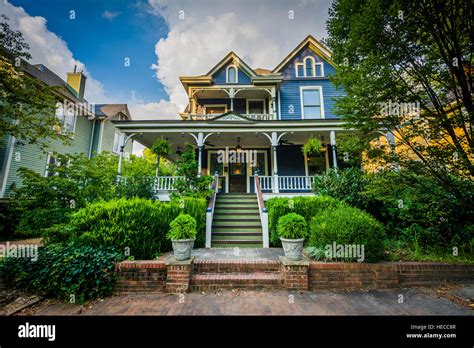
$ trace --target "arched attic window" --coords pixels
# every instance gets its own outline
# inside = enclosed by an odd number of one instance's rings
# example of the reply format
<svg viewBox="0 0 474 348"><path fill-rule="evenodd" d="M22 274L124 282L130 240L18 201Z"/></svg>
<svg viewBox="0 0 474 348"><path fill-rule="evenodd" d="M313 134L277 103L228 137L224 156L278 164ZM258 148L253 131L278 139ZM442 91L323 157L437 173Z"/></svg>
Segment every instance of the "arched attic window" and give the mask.
<svg viewBox="0 0 474 348"><path fill-rule="evenodd" d="M306 56L303 60L303 62L299 62L295 63L296 77L323 77L324 75L323 64L322 62L315 62L314 58L310 56Z"/></svg>
<svg viewBox="0 0 474 348"><path fill-rule="evenodd" d="M303 62L304 62L305 76L310 77L311 77L315 76L314 72L315 62L314 58L309 56L305 58Z"/></svg>
<svg viewBox="0 0 474 348"><path fill-rule="evenodd" d="M237 67L234 65L230 65L227 67L226 74L226 83L237 83L238 81Z"/></svg>

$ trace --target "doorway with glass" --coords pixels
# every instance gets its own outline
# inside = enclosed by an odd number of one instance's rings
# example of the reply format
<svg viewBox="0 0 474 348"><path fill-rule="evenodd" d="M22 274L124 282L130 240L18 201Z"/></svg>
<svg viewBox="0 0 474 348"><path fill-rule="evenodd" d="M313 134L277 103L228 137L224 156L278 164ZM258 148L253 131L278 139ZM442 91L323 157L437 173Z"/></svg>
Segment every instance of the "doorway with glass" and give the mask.
<svg viewBox="0 0 474 348"><path fill-rule="evenodd" d="M250 182L252 176L257 172L261 175L268 175L268 150L264 149L240 149L239 151L222 149L223 150L208 150L208 174L211 175L218 173L219 177L219 187L221 192L230 193L251 193L251 183Z"/></svg>

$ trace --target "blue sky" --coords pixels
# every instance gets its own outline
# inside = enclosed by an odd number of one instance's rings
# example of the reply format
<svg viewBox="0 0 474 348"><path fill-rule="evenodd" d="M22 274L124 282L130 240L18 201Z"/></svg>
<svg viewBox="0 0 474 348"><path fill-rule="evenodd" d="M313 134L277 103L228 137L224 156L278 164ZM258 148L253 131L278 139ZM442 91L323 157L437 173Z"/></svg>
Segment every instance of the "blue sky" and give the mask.
<svg viewBox="0 0 474 348"><path fill-rule="evenodd" d="M133 89L137 97L145 103L168 98L164 88L154 75L150 65L156 62L154 46L160 38L166 37L168 30L167 24L162 17L150 14L146 11L147 3L143 1L117 0L111 1L83 0L79 1L75 0L10 0L13 5L22 7L32 16L43 16L47 21L47 28L67 42L69 49L74 53L74 57L84 63L92 76L103 84L108 93L118 99L128 100ZM130 57L130 67L124 67L124 57ZM75 10L75 20L70 20L70 10ZM103 14L108 14L106 19Z"/></svg>

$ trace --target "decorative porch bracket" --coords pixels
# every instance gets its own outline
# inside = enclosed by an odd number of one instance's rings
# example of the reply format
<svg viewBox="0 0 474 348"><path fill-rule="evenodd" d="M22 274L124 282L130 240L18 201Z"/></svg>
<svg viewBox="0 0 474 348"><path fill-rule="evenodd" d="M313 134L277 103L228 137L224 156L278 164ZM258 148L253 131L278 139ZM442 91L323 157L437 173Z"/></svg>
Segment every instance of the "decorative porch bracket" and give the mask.
<svg viewBox="0 0 474 348"><path fill-rule="evenodd" d="M195 140L198 148L198 176L201 176L202 164L202 150L208 137L215 133L210 133L206 135L203 134L205 133L200 132L196 135L193 133L186 133L192 136ZM184 137L184 133L182 133L183 135Z"/></svg>

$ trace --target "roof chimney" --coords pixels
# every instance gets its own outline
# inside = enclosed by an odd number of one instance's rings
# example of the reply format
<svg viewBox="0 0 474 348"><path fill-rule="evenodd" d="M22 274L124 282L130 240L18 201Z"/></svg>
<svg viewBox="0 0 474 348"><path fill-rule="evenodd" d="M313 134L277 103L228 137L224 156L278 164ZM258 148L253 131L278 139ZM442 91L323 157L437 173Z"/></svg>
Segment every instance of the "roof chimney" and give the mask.
<svg viewBox="0 0 474 348"><path fill-rule="evenodd" d="M78 72L77 71L77 65L74 66L74 71L72 72L67 73L67 83L73 90L78 98L79 99L83 99L85 90L86 77L83 73L82 71Z"/></svg>

